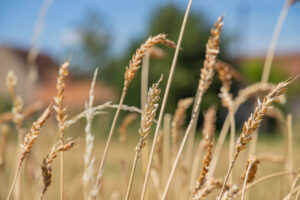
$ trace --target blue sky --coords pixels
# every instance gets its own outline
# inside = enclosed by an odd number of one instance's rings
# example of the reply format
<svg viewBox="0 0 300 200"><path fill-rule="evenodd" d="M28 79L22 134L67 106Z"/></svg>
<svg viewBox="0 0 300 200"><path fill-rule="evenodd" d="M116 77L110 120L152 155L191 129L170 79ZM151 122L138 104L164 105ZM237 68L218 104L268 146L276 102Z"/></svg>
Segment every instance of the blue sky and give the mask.
<svg viewBox="0 0 300 200"><path fill-rule="evenodd" d="M112 35L112 46L114 53L118 54L127 47L131 40L143 35L152 14L158 7L170 3L174 3L184 11L188 0L53 0L46 16L44 29L38 43L40 48L44 51L54 55L60 55L70 45L78 43L78 38L74 30L79 22L83 19L88 10L99 12L111 29ZM220 14L225 13L225 19L224 32L231 34L239 34L239 39L232 44L231 51L231 55L260 55L266 53L274 27L285 0L193 0L192 11L204 13L207 18L212 24ZM30 47L34 28L39 11L43 3L43 0L25 0L21 1L13 0L0 0L0 44L11 44L26 47ZM277 51L281 53L296 52L300 53L300 3L296 3L291 8L288 15L279 40Z"/></svg>

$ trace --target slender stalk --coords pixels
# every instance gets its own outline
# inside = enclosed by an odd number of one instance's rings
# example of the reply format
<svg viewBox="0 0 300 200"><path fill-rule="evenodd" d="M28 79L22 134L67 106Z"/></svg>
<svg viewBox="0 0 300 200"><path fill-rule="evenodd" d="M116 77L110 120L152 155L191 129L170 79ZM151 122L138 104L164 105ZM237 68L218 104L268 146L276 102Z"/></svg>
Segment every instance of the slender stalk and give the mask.
<svg viewBox="0 0 300 200"><path fill-rule="evenodd" d="M110 144L115 127L120 111L126 95L126 90L123 90L120 101L118 105L118 107L114 117L110 131L106 144L103 154L103 156L100 165L98 173L96 180L96 185L97 191L100 186L100 182L103 172L103 168L105 164L106 159Z"/></svg>
<svg viewBox="0 0 300 200"><path fill-rule="evenodd" d="M290 114L288 114L287 119L287 159L286 166L287 170L292 171L293 169L293 140L292 123L292 115ZM291 184L293 180L293 176L290 176L289 179L289 180Z"/></svg>
<svg viewBox="0 0 300 200"><path fill-rule="evenodd" d="M247 183L250 170L252 166L252 162L250 161L246 174L243 185L242 192L242 196L241 200L244 200L245 196L245 188Z"/></svg>
<svg viewBox="0 0 300 200"><path fill-rule="evenodd" d="M298 172L292 171L280 171L282 172L278 172L271 174L267 175L258 179L255 181L254 181L247 186L246 185L245 191L262 182L269 179L276 177L288 175L292 174L296 174ZM242 191L240 191L238 192L236 197L237 197L242 194Z"/></svg>
<svg viewBox="0 0 300 200"><path fill-rule="evenodd" d="M129 182L126 194L125 200L128 200L130 195L131 190L134 177L137 164L137 161L140 155L138 154L141 154L137 152L136 151L135 156L133 164L131 173Z"/></svg>
<svg viewBox="0 0 300 200"><path fill-rule="evenodd" d="M162 176L162 183L165 184L166 182L168 177L167 176L169 170L170 160L170 131L171 119L171 115L169 114L165 114L164 117L164 125L163 129L164 133L163 138L163 151Z"/></svg>
<svg viewBox="0 0 300 200"><path fill-rule="evenodd" d="M196 106L191 119L185 133L175 160L167 183L165 189L163 193L162 199L165 199L175 172L176 169L184 147L186 142L188 138L194 123L195 118L196 120L197 111L200 110L200 107L204 93L206 92L210 85L211 85L214 74L214 69L213 67L216 61L216 58L219 52L220 35L222 27L223 27L223 16L222 16L218 18L216 23L215 23L214 27L211 31L211 36L210 36L206 45L206 58L204 62L203 68L201 70L200 77L197 90L198 95L197 99L195 99L196 104L194 105Z"/></svg>
<svg viewBox="0 0 300 200"><path fill-rule="evenodd" d="M171 183L173 177L178 163L186 142L191 129L193 124L192 125L194 118L195 120L196 115L195 111L194 114L185 133L184 137L181 144L175 160L170 174L166 185L163 193L162 200L166 199L167 193ZM197 105L199 106L201 102L202 98L199 98L198 101Z"/></svg>
<svg viewBox="0 0 300 200"><path fill-rule="evenodd" d="M287 200L290 200L292 198L294 191L297 191L295 189L298 181L300 178L300 170L299 172L293 183L289 193L287 196Z"/></svg>
<svg viewBox="0 0 300 200"><path fill-rule="evenodd" d="M264 65L263 70L262 76L261 78L261 82L268 82L269 77L273 60L276 47L277 43L279 37L283 26L290 7L293 2L293 0L286 0L284 5L282 9L275 28L272 37L271 42L269 48Z"/></svg>
<svg viewBox="0 0 300 200"><path fill-rule="evenodd" d="M21 168L21 163L19 163L19 165L17 169L14 177L13 182L8 194L7 199L8 200L10 200L14 187L17 181L18 176Z"/></svg>
<svg viewBox="0 0 300 200"><path fill-rule="evenodd" d="M152 50L153 49L148 49L150 50L146 51L145 55L143 58L143 60L141 72L141 110L143 110L146 102L147 97L148 85L149 74L150 60L150 54ZM149 145L147 145L144 147L144 151L142 151L141 160L142 158L142 177L145 177L147 166L149 151ZM148 143L148 141L145 142Z"/></svg>
<svg viewBox="0 0 300 200"><path fill-rule="evenodd" d="M232 109L230 109L230 136L230 140L229 157L229 163L233 160L234 152L235 135L235 123L234 114ZM233 172L232 172L229 178L229 184L231 184L233 180Z"/></svg>
<svg viewBox="0 0 300 200"><path fill-rule="evenodd" d="M146 173L141 196L141 200L144 200L146 192L151 166L155 148L156 142L160 128L160 127L164 112L168 96L171 85L172 80L176 65L179 52L186 24L190 9L193 0L189 0L189 2L186 11L183 21L178 40L171 68L164 96L159 116L152 145L149 157L149 159Z"/></svg>
<svg viewBox="0 0 300 200"><path fill-rule="evenodd" d="M60 200L63 200L64 198L64 154L63 152L59 153L61 154L60 159ZM62 147L64 144L63 140L61 143Z"/></svg>

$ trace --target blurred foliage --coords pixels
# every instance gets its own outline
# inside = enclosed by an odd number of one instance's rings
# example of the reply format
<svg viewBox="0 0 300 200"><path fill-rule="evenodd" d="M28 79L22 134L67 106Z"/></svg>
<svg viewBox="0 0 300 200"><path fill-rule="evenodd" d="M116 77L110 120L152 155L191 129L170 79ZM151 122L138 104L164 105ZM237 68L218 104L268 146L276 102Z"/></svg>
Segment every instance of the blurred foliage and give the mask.
<svg viewBox="0 0 300 200"><path fill-rule="evenodd" d="M84 75L93 73L96 67L102 67L107 65L109 61L109 51L110 35L107 26L99 15L99 14L92 11L89 11L83 20L79 24L77 27L76 32L79 38L79 44L75 45L76 46L71 46L71 53L77 56L72 57L72 63L73 73L75 73L75 76L79 77Z"/></svg>
<svg viewBox="0 0 300 200"><path fill-rule="evenodd" d="M210 28L214 26L214 22L209 22L205 17L198 13L191 12L187 23L182 43L182 50L180 51L174 75L167 106L166 111L173 113L178 100L181 98L194 96L197 86L201 69L205 56L205 46L210 34ZM172 5L167 5L167 6L160 8L155 12L153 14L149 24L149 27L145 34L141 39L134 41L130 47L119 60L112 61L111 65L105 69L104 74L101 78L109 83L114 85L121 90L123 83L123 74L128 63L137 48L151 35L156 35L160 33L166 33L170 39L176 42L178 38L182 21L184 16L184 11ZM165 52L167 57L159 59L150 59L149 86L159 78L162 72L164 75L164 80L161 84L161 88L164 89L166 85L174 53L175 50L167 47L160 46ZM140 84L141 80L139 72L134 81L131 83L125 103L140 106ZM205 101L203 105L206 109L208 105L215 104L219 102L217 97L219 86L214 85L206 95ZM221 53L220 57L225 60L227 57L225 53L226 46L222 35Z"/></svg>

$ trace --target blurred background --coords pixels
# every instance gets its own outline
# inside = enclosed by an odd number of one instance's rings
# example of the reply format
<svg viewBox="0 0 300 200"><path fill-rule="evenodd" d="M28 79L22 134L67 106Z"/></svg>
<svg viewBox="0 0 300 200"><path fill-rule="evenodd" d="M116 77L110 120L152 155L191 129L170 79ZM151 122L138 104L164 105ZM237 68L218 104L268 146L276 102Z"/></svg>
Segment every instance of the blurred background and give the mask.
<svg viewBox="0 0 300 200"><path fill-rule="evenodd" d="M72 81L67 83L66 98L66 104L72 109L82 109L88 97L88 92L92 75L95 68L100 68L96 91L96 104L110 100L117 103L122 86L124 70L136 48L151 35L155 35L162 32L168 34L169 39L177 41L179 31L187 1L181 0L129 0L73 1L69 0L59 1L52 0L40 1L21 1L1 0L0 15L0 79L4 83L8 69L13 69L19 78L18 91L28 104L38 100L48 103L56 92L55 84L58 66L67 59L71 59L71 73ZM237 91L247 85L260 80L264 61L275 25L283 5L283 0L274 1L270 0L234 0L224 1L220 0L208 1L194 0L193 5L185 33L174 79L168 101L167 112L174 112L177 102L180 98L194 96L200 72L205 55L205 46L210 30L219 15L225 14L225 24L223 28L220 59L232 65L240 73L240 77L235 80L232 92L236 95ZM290 9L279 39L274 62L270 78L271 83L281 81L300 72L300 3L295 2ZM160 47L151 54L149 83L155 82L161 73L168 74L174 50ZM285 113L290 112L299 118L300 108L299 102L300 98L300 87L296 83L288 90L288 107L282 108ZM211 104L221 105L217 95L221 85L217 79L207 93L203 103L204 111ZM136 98L136 92L140 90L140 75L132 84L125 103L131 105L140 106L140 98ZM27 61L30 49L40 53L36 57L36 66L37 70L34 76L38 84L27 83L28 77L32 76ZM6 90L6 85L2 83L0 87L1 102L0 111L10 110L10 102ZM248 104L240 108L245 112L238 112L238 124L242 122L253 108ZM225 110L220 109L218 124L222 123Z"/></svg>
<svg viewBox="0 0 300 200"><path fill-rule="evenodd" d="M176 42L188 0L33 0L21 1L11 0L0 0L0 126L9 124L7 132L17 133L12 122L4 117L11 115L12 103L5 84L8 71L13 70L18 77L17 93L24 99L26 109L34 104L39 112L56 96L56 80L59 66L66 60L71 60L70 73L66 82L65 103L70 118L84 109L89 96L89 91L94 70L99 69L95 92L95 105L110 101L116 104L119 100L123 83L125 69L133 53L150 36L165 32L170 39ZM235 97L239 90L249 85L260 81L264 63L274 29L285 0L194 0L188 20L166 108L166 113L174 114L179 98L194 97L205 55L205 46L214 23L220 15L225 15L219 59L231 65L236 70L231 91ZM275 104L282 115L269 115L264 121L259 131L258 152L272 152L278 155L286 156L286 147L293 142L299 144L300 136L297 131L300 127L300 83L299 79L290 85L286 97L286 104ZM300 3L295 0L289 10L276 47L275 56L269 81L275 83L285 80L300 73ZM139 116L128 128L128 142L117 141L117 137L122 135L115 134L108 160L107 172L101 193L105 199L123 191L127 184L127 175L130 168L135 146L139 138L137 132L140 121ZM76 146L66 155L66 196L70 199L80 199L83 193L81 181L82 177L84 144L84 135L85 119L66 130L65 137L72 136L76 141ZM51 123L47 123L32 152L26 170L27 177L40 177L40 164L58 138L57 123L53 117ZM163 93L173 57L174 49L158 46L150 52L150 64L149 85L157 80L162 72L166 77L161 85ZM202 103L197 136L198 141L203 120L203 112L213 105L217 105L217 135L223 123L228 110L221 106L219 95L221 83L215 75L213 83L205 95ZM98 168L102 153L115 110L105 110L105 114L95 117L92 130L96 138L94 153L96 160L94 169ZM5 198L15 163L17 134L10 134L6 152L7 161L0 175L0 180L4 180L0 188L0 199ZM283 183L276 180L259 185L252 194L251 199L278 199L284 195L281 188ZM139 72L131 84L126 97L125 104L141 107L140 102L141 79ZM257 99L252 98L241 106L236 114L237 134L253 109ZM59 162L53 164L53 183L49 189L49 199L57 199L59 188ZM294 140L289 144L283 138L288 130L285 123L287 114L292 114L293 120ZM217 167L217 177L225 174L228 154L227 148L223 148L220 163ZM259 176L284 169L282 165L278 166L268 162L259 169ZM32 182L28 182L24 196L31 200L37 189ZM300 164L298 153L300 145L294 145L295 170ZM135 197L139 196L142 176L136 176L137 181L134 193ZM25 123L27 129L38 116L40 112L26 118ZM244 162L249 154L243 153L238 166L239 172L244 170ZM122 123L123 119L128 113L122 111L117 127ZM278 116L283 116L284 126L277 121ZM235 173L236 180L240 179L240 173ZM166 130L170 124L162 124ZM4 136L2 127L0 136ZM289 185L284 185L286 192ZM191 107L188 111L190 117Z"/></svg>

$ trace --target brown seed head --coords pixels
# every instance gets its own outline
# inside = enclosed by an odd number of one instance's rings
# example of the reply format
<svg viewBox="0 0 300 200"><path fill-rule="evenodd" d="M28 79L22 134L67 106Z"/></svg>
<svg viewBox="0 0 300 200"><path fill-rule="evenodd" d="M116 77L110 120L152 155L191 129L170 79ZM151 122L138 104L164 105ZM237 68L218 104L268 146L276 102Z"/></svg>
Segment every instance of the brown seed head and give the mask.
<svg viewBox="0 0 300 200"><path fill-rule="evenodd" d="M242 176L242 180L244 183L247 173L248 169L249 171L247 181L247 183L249 183L253 182L254 179L256 174L258 165L261 162L255 157L257 156L252 156L250 155L247 160L246 164L246 168ZM249 168L250 166L250 170Z"/></svg>
<svg viewBox="0 0 300 200"><path fill-rule="evenodd" d="M246 148L246 144L252 139L252 133L258 128L262 121L265 114L268 110L272 108L271 104L274 102L279 102L279 101L278 97L286 92L286 89L287 85L291 82L280 82L269 94L264 97L263 102L260 102L258 98L258 104L254 112L250 116L247 121L247 122L244 123L243 130L238 140L236 148L237 152L239 152Z"/></svg>
<svg viewBox="0 0 300 200"><path fill-rule="evenodd" d="M186 110L191 106L193 102L193 98L186 98L178 101L177 108L174 115L171 125L171 132L173 143L176 144L178 143L180 130L183 124L186 117Z"/></svg>
<svg viewBox="0 0 300 200"><path fill-rule="evenodd" d="M163 78L163 76L161 76L157 83L152 84L152 87L149 89L147 99L142 115L140 127L139 132L140 137L140 141L136 149L136 150L139 154L141 150L145 145L145 142L147 139L150 133L153 122L156 115L156 112L158 108L158 103L160 96L161 90L159 87L159 85Z"/></svg>
<svg viewBox="0 0 300 200"><path fill-rule="evenodd" d="M153 37L149 37L149 39L137 49L135 54L132 57L132 58L129 63L129 67L126 67L126 71L124 77L124 88L126 91L128 87L130 82L133 80L136 74L136 73L141 66L142 59L146 52L146 51L150 49L157 44L161 44L175 48L176 46L174 42L170 40L166 39L167 34L159 34Z"/></svg>

